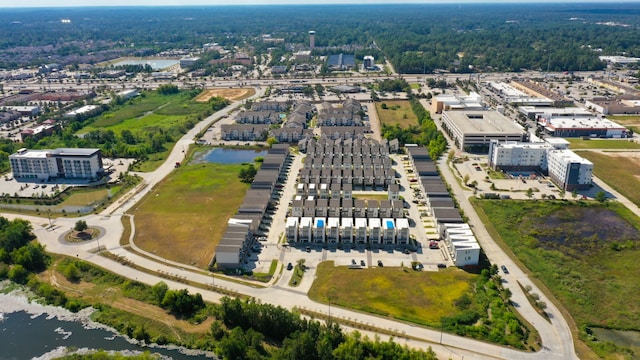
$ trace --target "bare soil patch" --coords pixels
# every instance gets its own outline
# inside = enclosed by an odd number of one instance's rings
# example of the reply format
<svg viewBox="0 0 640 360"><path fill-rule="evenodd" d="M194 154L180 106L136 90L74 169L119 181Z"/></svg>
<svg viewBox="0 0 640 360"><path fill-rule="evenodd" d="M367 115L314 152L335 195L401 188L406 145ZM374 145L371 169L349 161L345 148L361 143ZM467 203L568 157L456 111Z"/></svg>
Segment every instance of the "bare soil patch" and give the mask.
<svg viewBox="0 0 640 360"><path fill-rule="evenodd" d="M249 97L255 94L255 89L251 88L215 88L211 89L206 89L201 93L194 99L197 102L205 102L209 101L213 97L222 97L228 100L233 101L241 100Z"/></svg>

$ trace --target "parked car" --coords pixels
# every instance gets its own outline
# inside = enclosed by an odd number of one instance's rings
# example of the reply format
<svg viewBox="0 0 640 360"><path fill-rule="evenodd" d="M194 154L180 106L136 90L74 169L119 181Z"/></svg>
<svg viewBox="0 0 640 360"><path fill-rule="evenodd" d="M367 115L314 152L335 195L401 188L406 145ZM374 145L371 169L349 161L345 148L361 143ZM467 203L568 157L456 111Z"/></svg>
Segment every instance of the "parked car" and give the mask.
<svg viewBox="0 0 640 360"><path fill-rule="evenodd" d="M447 265L443 263L440 263L436 266L439 268L447 268Z"/></svg>
<svg viewBox="0 0 640 360"><path fill-rule="evenodd" d="M380 259L379 261L378 259L377 264L379 267L383 267L383 263Z"/></svg>
<svg viewBox="0 0 640 360"><path fill-rule="evenodd" d="M501 268L504 274L509 274L509 272L506 266L505 265L501 265Z"/></svg>
<svg viewBox="0 0 640 360"><path fill-rule="evenodd" d="M310 253L311 251L311 249L308 245L306 248L306 252Z"/></svg>
<svg viewBox="0 0 640 360"><path fill-rule="evenodd" d="M361 260L360 263L361 266L366 266L366 264L364 260Z"/></svg>
<svg viewBox="0 0 640 360"><path fill-rule="evenodd" d="M291 262L290 261L287 265L287 270L291 271L293 268L293 266Z"/></svg>
<svg viewBox="0 0 640 360"><path fill-rule="evenodd" d="M352 265L356 265L356 263L355 259L351 259L351 263Z"/></svg>

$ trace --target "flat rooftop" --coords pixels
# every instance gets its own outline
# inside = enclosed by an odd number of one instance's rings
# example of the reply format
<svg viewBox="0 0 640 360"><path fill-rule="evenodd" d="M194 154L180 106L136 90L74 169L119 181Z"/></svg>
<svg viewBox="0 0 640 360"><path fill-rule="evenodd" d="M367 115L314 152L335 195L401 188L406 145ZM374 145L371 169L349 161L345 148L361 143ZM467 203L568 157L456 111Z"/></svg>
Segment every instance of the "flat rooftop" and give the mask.
<svg viewBox="0 0 640 360"><path fill-rule="evenodd" d="M522 134L523 130L509 118L495 111L445 111L446 116L461 129L461 130L465 135L472 134L511 134Z"/></svg>

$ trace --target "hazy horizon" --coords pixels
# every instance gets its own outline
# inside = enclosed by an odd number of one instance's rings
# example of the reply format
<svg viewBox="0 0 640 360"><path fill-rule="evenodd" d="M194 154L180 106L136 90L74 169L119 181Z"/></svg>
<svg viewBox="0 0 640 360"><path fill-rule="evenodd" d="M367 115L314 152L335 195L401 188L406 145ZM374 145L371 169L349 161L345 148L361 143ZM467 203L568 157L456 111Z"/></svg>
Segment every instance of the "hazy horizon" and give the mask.
<svg viewBox="0 0 640 360"><path fill-rule="evenodd" d="M575 4L586 3L594 3L613 4L609 1L603 0L564 0L560 1L548 0L402 0L398 1L382 0L307 0L303 1L295 0L237 0L233 1L227 0L133 0L68 0L64 1L56 0L24 0L22 1L13 1L9 4L0 4L0 8L45 8L58 7L62 8L67 7L114 7L137 6L151 6L155 7L168 6L209 6L232 5L306 5L377 4L470 4L477 3L488 4L492 3L497 4L531 3L571 3ZM616 4L625 3L638 3L640 0L627 0L625 1L615 2Z"/></svg>

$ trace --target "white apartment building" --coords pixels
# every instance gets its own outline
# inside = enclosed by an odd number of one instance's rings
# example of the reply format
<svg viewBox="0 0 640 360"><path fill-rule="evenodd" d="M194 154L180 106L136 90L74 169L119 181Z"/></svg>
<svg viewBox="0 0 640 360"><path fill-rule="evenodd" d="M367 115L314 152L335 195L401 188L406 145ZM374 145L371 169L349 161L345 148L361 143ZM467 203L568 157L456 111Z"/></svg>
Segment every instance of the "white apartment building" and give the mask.
<svg viewBox="0 0 640 360"><path fill-rule="evenodd" d="M37 181L46 180L54 178L59 179L75 179L98 180L104 175L104 171L100 149L90 148L62 148L51 150L30 150L23 148L16 153L9 156L11 166L14 177L19 180L32 180Z"/></svg>
<svg viewBox="0 0 640 360"><path fill-rule="evenodd" d="M590 187L592 182L593 163L588 160L581 157L569 150L550 150L548 153L548 172L550 177L554 183L563 189L569 191L581 189L586 189Z"/></svg>
<svg viewBox="0 0 640 360"><path fill-rule="evenodd" d="M408 244L409 242L410 237L409 222L407 218L398 218L400 219L396 219L396 238L397 244L404 245Z"/></svg>
<svg viewBox="0 0 640 360"><path fill-rule="evenodd" d="M342 243L349 244L353 242L353 231L354 233L353 219L351 218L341 218L341 239Z"/></svg>
<svg viewBox="0 0 640 360"><path fill-rule="evenodd" d="M396 235L396 228L394 220L390 218L384 218L382 221L382 240L383 244L393 244L395 243Z"/></svg>
<svg viewBox="0 0 640 360"><path fill-rule="evenodd" d="M285 230L287 241L290 243L297 242L298 240L298 218L296 217L289 217L286 221L286 230Z"/></svg>
<svg viewBox="0 0 640 360"><path fill-rule="evenodd" d="M500 143L496 140L492 140L489 150L489 165L492 169L513 170L534 170L547 168L547 152L553 147L546 143L532 143L512 142Z"/></svg>

